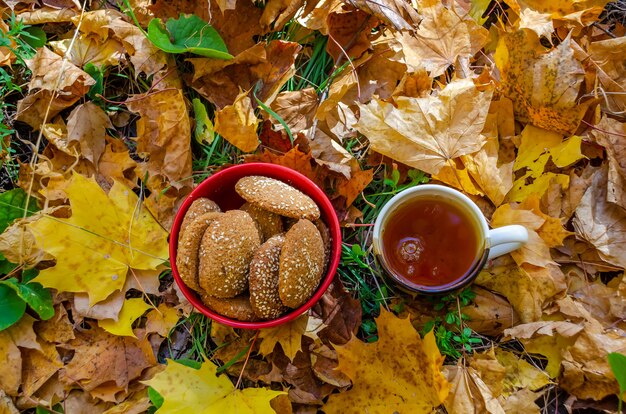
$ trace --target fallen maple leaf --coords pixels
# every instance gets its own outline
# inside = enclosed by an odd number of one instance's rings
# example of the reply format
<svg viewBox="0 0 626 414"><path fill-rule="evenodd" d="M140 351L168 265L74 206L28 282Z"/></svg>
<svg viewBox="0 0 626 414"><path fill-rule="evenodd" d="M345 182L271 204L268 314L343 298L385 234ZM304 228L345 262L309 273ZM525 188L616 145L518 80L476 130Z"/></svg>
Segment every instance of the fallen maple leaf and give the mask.
<svg viewBox="0 0 626 414"><path fill-rule="evenodd" d="M621 58L626 52L626 42L624 37L618 37L591 43L588 48L589 58L593 65L597 73L597 78L601 86L596 89L595 93L602 97L601 104L606 113L619 117L623 114L626 109L626 99L623 94L626 89L626 69L620 64Z"/></svg>
<svg viewBox="0 0 626 414"><path fill-rule="evenodd" d="M575 59L570 35L552 50L548 51L541 45L538 36L533 32L523 29L515 32L501 35L495 54L495 61L502 74L502 86L504 94L514 102L515 115L517 119L548 130L570 135L576 130L589 105L590 101L578 103L577 99L584 76L583 66Z"/></svg>
<svg viewBox="0 0 626 414"><path fill-rule="evenodd" d="M505 296L520 318L522 322L529 322L539 320L543 312L544 304L558 293L564 290L566 286L562 272L554 264L545 269L512 264L505 266L498 266L482 270L475 282L479 285ZM515 283L510 282L515 279Z"/></svg>
<svg viewBox="0 0 626 414"><path fill-rule="evenodd" d="M215 131L236 147L245 152L252 152L259 146L259 140L257 134L257 129L259 122L252 106L251 100L248 95L248 91L241 91L234 101L232 105L228 105L217 111L215 115Z"/></svg>
<svg viewBox="0 0 626 414"><path fill-rule="evenodd" d="M216 376L217 366L210 361L205 361L199 369L194 369L168 359L167 368L148 381L143 381L144 384L150 386L162 395L164 400L163 404L156 412L160 414L170 414L188 412L200 414L221 414L229 412L241 414L275 414L270 405L270 400L286 393L281 391L274 391L263 388L246 388L242 390L236 389L226 375Z"/></svg>
<svg viewBox="0 0 626 414"><path fill-rule="evenodd" d="M573 136L563 142L561 134L535 127L528 124L521 133L521 141L516 159L513 167L515 171L523 172L525 168L526 173L515 181L511 190L507 195L507 201L521 201L536 193L541 197L552 183L557 183L561 184L562 189L566 189L569 183L569 179L567 175L550 172L544 172L546 165L550 159L558 168L566 167L575 163L585 157L581 152L581 144L582 138L578 136Z"/></svg>
<svg viewBox="0 0 626 414"><path fill-rule="evenodd" d="M421 17L411 3L401 0L385 0L376 2L363 0L348 0L349 3L362 10L367 11L382 21L390 25L397 30L415 30L416 26L420 23Z"/></svg>
<svg viewBox="0 0 626 414"><path fill-rule="evenodd" d="M597 19L604 7L610 0L577 0L573 2L566 0L555 0L548 2L540 0L504 0L517 14L520 14L520 10L530 9L545 14L554 19L560 19L571 20L578 23L589 24Z"/></svg>
<svg viewBox="0 0 626 414"><path fill-rule="evenodd" d="M7 329L0 332L0 372L3 372L0 376L0 388L9 395L16 396L18 392L19 387L23 380L22 375L22 366L23 362L21 353L18 347L37 350L41 350L41 346L37 342L33 327L34 318L25 315L18 322Z"/></svg>
<svg viewBox="0 0 626 414"><path fill-rule="evenodd" d="M295 58L302 47L298 43L274 40L267 43L259 43L238 54L232 59L227 61L202 58L191 58L187 60L194 66L192 87L219 108L233 104L242 89L249 90L260 84L260 88L256 92L256 97L267 105L271 103L282 87L293 75Z"/></svg>
<svg viewBox="0 0 626 414"><path fill-rule="evenodd" d="M574 226L578 235L592 244L598 251L602 259L621 268L626 268L626 211L617 205L607 201L607 184L608 168L605 167L595 173L591 185L586 191L575 213Z"/></svg>
<svg viewBox="0 0 626 414"><path fill-rule="evenodd" d="M67 55L70 62L79 67L85 67L86 64L91 63L100 67L113 66L117 66L124 57L125 50L121 42L110 38L104 41L100 41L96 36L81 35L75 40L72 48L70 50L71 39L66 39L49 43L53 50L60 55Z"/></svg>
<svg viewBox="0 0 626 414"><path fill-rule="evenodd" d="M350 178L341 180L337 186L336 191L337 191L337 195L345 197L346 201L346 207L350 206L361 193L372 181L374 174L374 169L370 169L368 170L359 170L352 172Z"/></svg>
<svg viewBox="0 0 626 414"><path fill-rule="evenodd" d="M265 329L261 330L259 336L262 341L260 344L259 351L262 355L266 356L273 352L276 344L280 344L283 351L290 360L293 360L297 352L301 350L302 337L306 329L309 316L304 314L292 321L273 328Z"/></svg>
<svg viewBox="0 0 626 414"><path fill-rule="evenodd" d="M164 175L176 189L190 184L191 172L191 126L188 112L182 90L168 88L164 90L133 96L125 102L129 110L139 113L141 117L137 122L137 151L139 155L147 158L146 167L151 175Z"/></svg>
<svg viewBox="0 0 626 414"><path fill-rule="evenodd" d="M606 151L608 160L607 194L606 201L616 204L626 210L626 162L624 156L626 153L626 143L624 139L626 135L626 123L621 123L608 117L604 117L592 133L598 143L604 147Z"/></svg>
<svg viewBox="0 0 626 414"><path fill-rule="evenodd" d="M498 414L505 414L505 412L496 398L475 369L471 367L465 367L460 359L456 366L446 366L445 371L447 379L450 384L450 391L447 398L444 402L447 411L451 413L458 413L477 414L481 413Z"/></svg>
<svg viewBox="0 0 626 414"><path fill-rule="evenodd" d="M433 331L429 332L422 341L408 319L399 319L389 312L382 309L377 321L379 339L376 343L366 344L354 336L346 345L336 347L339 363L338 370L348 375L353 380L353 388L349 391L331 395L323 409L329 412L356 413L368 412L373 413L405 412L420 413L429 413L443 402L448 394L449 385L440 371L443 359L437 348Z"/></svg>
<svg viewBox="0 0 626 414"><path fill-rule="evenodd" d="M147 337L140 341L135 338L111 335L97 326L93 326L83 331L76 331L76 338L63 345L63 347L74 351L72 359L59 373L59 379L67 385L78 385L83 389L92 393L97 393L100 387L105 394L113 394L117 392L126 390L130 381L140 377L144 369L155 365L156 361L152 347Z"/></svg>
<svg viewBox="0 0 626 414"><path fill-rule="evenodd" d="M109 319L100 320L98 324L101 328L110 333L115 335L136 337L132 329L132 324L147 311L150 307L142 298L132 298L125 301L121 309L117 320Z"/></svg>
<svg viewBox="0 0 626 414"><path fill-rule="evenodd" d="M41 247L56 258L56 266L41 271L35 280L45 286L54 288L61 292L87 292L92 305L107 298L111 293L122 288L129 268L142 269L154 269L168 258L167 233L158 225L147 211L142 208L137 196L130 190L117 183L113 185L108 195L92 180L75 173L67 190L73 215L68 219L57 219L51 216L44 215L29 225Z"/></svg>
<svg viewBox="0 0 626 414"><path fill-rule="evenodd" d="M154 332L164 337L167 337L171 329L175 326L179 319L178 310L172 307L168 307L165 303L160 303L157 309L154 309L147 314L146 327L146 332L150 333Z"/></svg>
<svg viewBox="0 0 626 414"><path fill-rule="evenodd" d="M33 129L37 130L46 122L62 110L71 106L86 94L95 81L91 76L71 63L64 61L62 57L43 46L32 59L25 61L32 72L32 76L29 86L30 94L17 103L17 120L28 123ZM48 119L43 118L47 113ZM49 107L49 111L45 110Z"/></svg>
<svg viewBox="0 0 626 414"><path fill-rule="evenodd" d="M391 158L418 169L434 174L438 173L444 165L450 165L450 160L480 150L486 140L481 134L489 108L492 92L491 88L486 92L480 92L470 79L452 81L435 97L419 98L397 97L396 105L378 100L373 100L367 105L360 105L361 115L356 128L368 138L372 149Z"/></svg>
<svg viewBox="0 0 626 414"><path fill-rule="evenodd" d="M469 58L479 51L487 41L488 35L487 30L479 25L470 17L462 18L453 7L447 8L438 0L419 0L420 9L423 19L415 33L404 32L396 34L397 39L402 43L406 63L412 73L425 68L433 78L442 75L450 65L457 65L461 61L460 66L466 66L469 70Z"/></svg>
<svg viewBox="0 0 626 414"><path fill-rule="evenodd" d="M90 161L94 166L98 166L101 157L105 150L106 142L106 128L114 128L110 120L105 111L92 102L88 102L78 106L69 114L67 122L67 137L68 143L78 142L82 156Z"/></svg>

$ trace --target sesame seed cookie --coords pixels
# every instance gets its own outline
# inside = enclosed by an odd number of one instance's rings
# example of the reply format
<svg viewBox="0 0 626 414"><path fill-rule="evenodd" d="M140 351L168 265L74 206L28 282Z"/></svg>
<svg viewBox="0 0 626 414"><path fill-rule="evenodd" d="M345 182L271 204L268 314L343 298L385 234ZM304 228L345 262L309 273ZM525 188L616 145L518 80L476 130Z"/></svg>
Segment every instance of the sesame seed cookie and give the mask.
<svg viewBox="0 0 626 414"><path fill-rule="evenodd" d="M218 212L208 212L187 221L184 233L181 226L181 232L178 242L178 246L176 258L176 264L180 277L187 286L196 291L200 291L201 289L198 283L198 257L200 245L204 234L206 230L212 222L223 214Z"/></svg>
<svg viewBox="0 0 626 414"><path fill-rule="evenodd" d="M181 237L191 221L203 214L211 212L221 212L220 207L213 201L207 198L202 197L193 201L190 206L186 213L184 218L181 224L181 235L178 237Z"/></svg>
<svg viewBox="0 0 626 414"><path fill-rule="evenodd" d="M285 239L284 235L278 234L267 240L254 254L250 267L249 282L250 300L254 313L259 317L263 319L274 319L285 313L288 309L281 301L278 290L279 270L279 263L281 250Z"/></svg>
<svg viewBox="0 0 626 414"><path fill-rule="evenodd" d="M251 203L245 203L240 209L249 213L258 225L262 236L262 241L268 240L268 239L277 234L282 233L283 229L283 224L281 216L271 212Z"/></svg>
<svg viewBox="0 0 626 414"><path fill-rule="evenodd" d="M247 201L279 215L300 219L304 218L313 220L319 218L320 214L319 208L311 198L300 191L281 181L271 178L260 176L248 176L240 179L237 183L235 187L238 194Z"/></svg>
<svg viewBox="0 0 626 414"><path fill-rule="evenodd" d="M199 251L199 273L198 278L200 287L209 295L221 298L233 297L245 291L248 287L248 271L250 262L254 253L261 243L260 234L254 221L248 213L240 210L230 210L212 222L204 234Z"/></svg>
<svg viewBox="0 0 626 414"><path fill-rule="evenodd" d="M292 308L296 308L302 305L311 297L318 286L322 277L324 260L324 246L319 230L311 221L302 218L286 233L280 256L279 273L279 292L280 298L284 305Z"/></svg>
<svg viewBox="0 0 626 414"><path fill-rule="evenodd" d="M205 305L217 313L226 317L243 321L255 321L259 319L254 312L251 306L249 297L246 293L232 298L218 298L206 294L202 294L201 299Z"/></svg>

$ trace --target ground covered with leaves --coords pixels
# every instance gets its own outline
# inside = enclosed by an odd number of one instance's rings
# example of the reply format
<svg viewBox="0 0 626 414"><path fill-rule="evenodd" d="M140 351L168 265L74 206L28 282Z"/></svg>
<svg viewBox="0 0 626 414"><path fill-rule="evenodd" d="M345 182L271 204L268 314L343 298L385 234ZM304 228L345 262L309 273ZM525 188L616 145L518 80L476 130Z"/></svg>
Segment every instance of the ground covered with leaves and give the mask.
<svg viewBox="0 0 626 414"><path fill-rule="evenodd" d="M0 30L0 270L0 413L329 413L527 413L616 412L626 389L626 65L626 3L597 0L425 0L165 1L2 0ZM318 305L289 324L259 331L233 330L196 313L180 293L169 270L168 236L176 210L196 184L220 169L248 161L284 165L303 173L327 192L343 227L342 259L335 280ZM522 223L530 233L524 248L489 262L471 287L448 296L413 298L385 282L371 252L371 227L381 207L398 191L430 181L462 190L478 204L493 228Z"/></svg>

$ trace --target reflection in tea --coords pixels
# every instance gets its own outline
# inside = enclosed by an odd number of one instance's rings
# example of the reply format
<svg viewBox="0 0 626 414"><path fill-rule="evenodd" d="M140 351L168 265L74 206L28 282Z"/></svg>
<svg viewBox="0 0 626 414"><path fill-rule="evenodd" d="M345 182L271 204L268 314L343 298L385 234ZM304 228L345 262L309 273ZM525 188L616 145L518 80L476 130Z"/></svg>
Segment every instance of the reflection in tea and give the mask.
<svg viewBox="0 0 626 414"><path fill-rule="evenodd" d="M460 279L470 272L479 260L483 242L475 220L460 206L444 198L429 197L415 199L399 206L385 221L382 233L383 254L388 265L395 274L415 284L427 286L444 285Z"/></svg>

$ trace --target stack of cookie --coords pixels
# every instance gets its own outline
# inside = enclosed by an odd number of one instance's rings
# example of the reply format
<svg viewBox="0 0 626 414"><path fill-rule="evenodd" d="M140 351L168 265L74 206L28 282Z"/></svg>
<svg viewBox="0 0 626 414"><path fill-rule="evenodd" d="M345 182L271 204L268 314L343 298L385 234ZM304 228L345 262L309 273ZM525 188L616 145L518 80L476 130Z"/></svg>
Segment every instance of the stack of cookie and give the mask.
<svg viewBox="0 0 626 414"><path fill-rule="evenodd" d="M199 293L205 305L223 316L244 321L275 319L292 309L300 307L314 294L325 272L330 256L330 233L326 225L321 221L319 208L311 198L298 190L278 180L261 176L248 176L239 180L234 188L246 202L240 209L222 212L216 203L206 198L195 199L184 217L179 235L176 265L181 278L186 285Z"/></svg>

